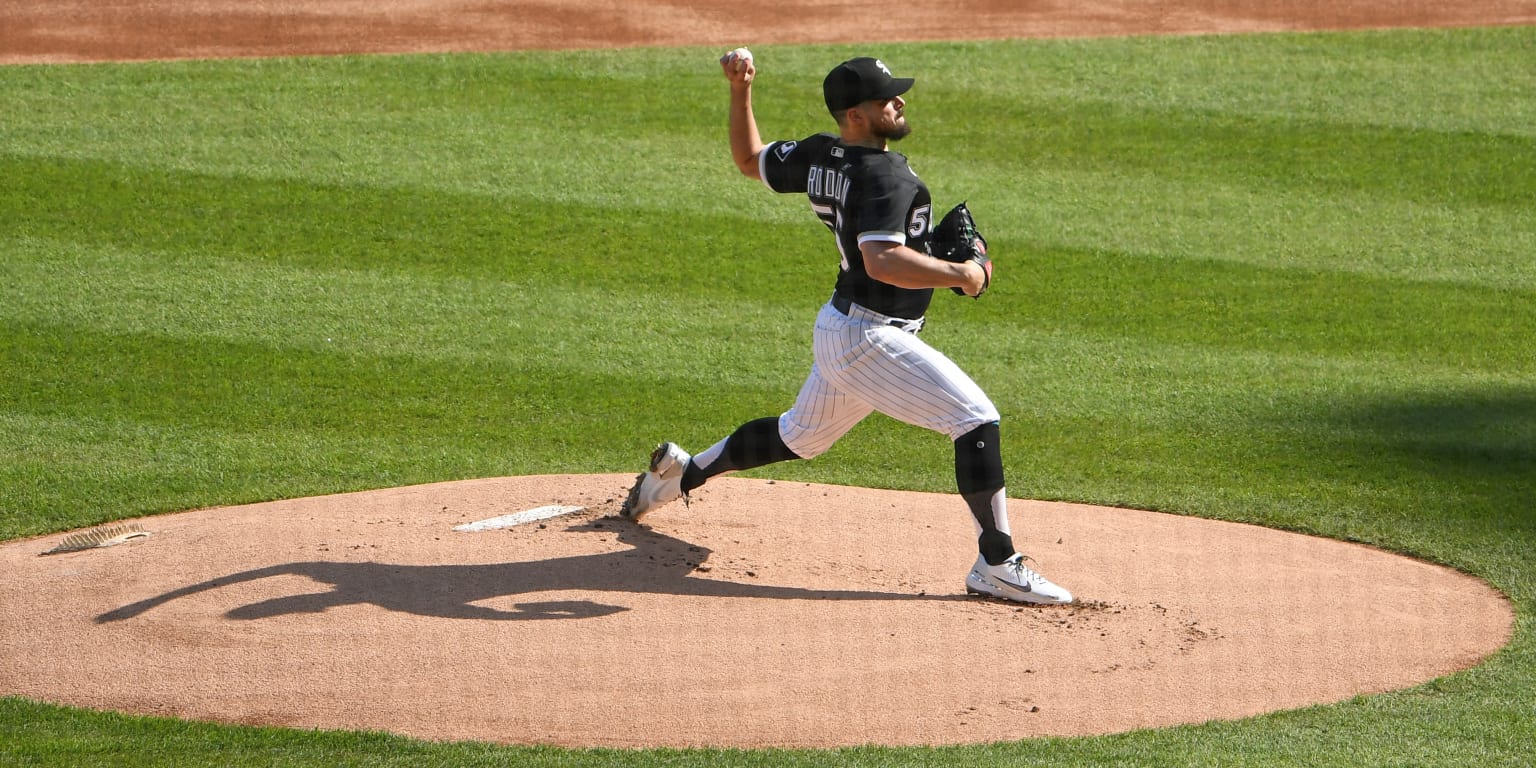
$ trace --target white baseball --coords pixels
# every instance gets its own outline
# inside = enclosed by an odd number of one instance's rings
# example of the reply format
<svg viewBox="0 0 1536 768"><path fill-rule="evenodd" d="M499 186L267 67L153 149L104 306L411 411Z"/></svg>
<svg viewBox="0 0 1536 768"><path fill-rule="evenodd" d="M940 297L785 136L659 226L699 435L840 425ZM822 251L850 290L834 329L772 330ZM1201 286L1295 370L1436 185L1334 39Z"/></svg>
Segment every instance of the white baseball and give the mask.
<svg viewBox="0 0 1536 768"><path fill-rule="evenodd" d="M725 58L731 62L748 62L752 60L753 56L749 49L743 47L739 47L729 52Z"/></svg>

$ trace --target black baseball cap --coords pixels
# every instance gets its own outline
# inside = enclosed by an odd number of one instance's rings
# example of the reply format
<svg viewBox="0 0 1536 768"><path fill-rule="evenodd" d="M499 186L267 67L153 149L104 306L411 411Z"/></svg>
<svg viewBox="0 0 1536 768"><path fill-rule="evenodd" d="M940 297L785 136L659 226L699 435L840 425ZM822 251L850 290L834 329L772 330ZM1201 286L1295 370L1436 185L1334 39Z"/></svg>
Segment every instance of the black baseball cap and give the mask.
<svg viewBox="0 0 1536 768"><path fill-rule="evenodd" d="M883 62L875 58L861 57L843 62L831 71L824 80L824 99L830 112L837 113L869 100L894 98L908 91L914 83L913 78L895 78Z"/></svg>

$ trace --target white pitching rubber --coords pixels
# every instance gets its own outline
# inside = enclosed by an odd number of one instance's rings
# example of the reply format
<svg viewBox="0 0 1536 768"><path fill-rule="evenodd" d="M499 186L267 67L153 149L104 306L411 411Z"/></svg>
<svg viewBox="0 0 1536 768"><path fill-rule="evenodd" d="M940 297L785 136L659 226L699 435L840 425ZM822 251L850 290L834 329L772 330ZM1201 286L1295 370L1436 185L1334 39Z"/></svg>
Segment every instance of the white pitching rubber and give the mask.
<svg viewBox="0 0 1536 768"><path fill-rule="evenodd" d="M504 529L528 523L583 511L584 507L551 505L520 512L465 524L454 527L454 531L473 532Z"/></svg>

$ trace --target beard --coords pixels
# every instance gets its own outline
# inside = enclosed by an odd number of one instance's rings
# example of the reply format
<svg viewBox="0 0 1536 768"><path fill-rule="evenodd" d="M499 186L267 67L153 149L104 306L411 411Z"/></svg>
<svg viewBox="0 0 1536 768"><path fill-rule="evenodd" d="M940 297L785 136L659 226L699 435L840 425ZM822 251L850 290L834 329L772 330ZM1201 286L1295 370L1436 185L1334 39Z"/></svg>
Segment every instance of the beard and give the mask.
<svg viewBox="0 0 1536 768"><path fill-rule="evenodd" d="M882 126L876 129L875 133L878 137L892 142L900 140L911 134L912 130L910 124L904 120L898 123L895 123L889 126Z"/></svg>

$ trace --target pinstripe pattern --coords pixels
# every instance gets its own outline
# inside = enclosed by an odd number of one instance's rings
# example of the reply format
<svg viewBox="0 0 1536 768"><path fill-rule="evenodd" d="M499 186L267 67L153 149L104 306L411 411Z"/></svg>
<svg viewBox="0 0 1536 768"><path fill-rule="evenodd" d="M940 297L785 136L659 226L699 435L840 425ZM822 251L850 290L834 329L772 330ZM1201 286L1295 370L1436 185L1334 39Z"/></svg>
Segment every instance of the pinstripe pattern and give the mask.
<svg viewBox="0 0 1536 768"><path fill-rule="evenodd" d="M818 313L813 342L814 365L791 410L780 416L780 433L786 445L803 459L822 454L868 414L877 410L892 418L947 435L952 441L983 424L999 420L998 412L984 392L956 364L914 334L886 323L890 318L854 305L848 317L828 303Z"/></svg>

